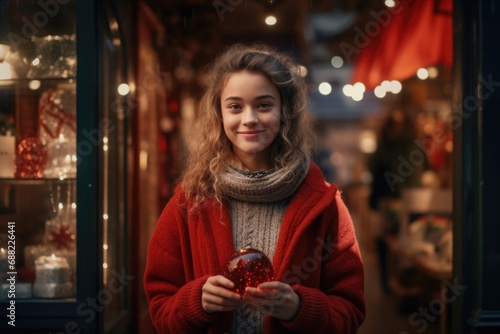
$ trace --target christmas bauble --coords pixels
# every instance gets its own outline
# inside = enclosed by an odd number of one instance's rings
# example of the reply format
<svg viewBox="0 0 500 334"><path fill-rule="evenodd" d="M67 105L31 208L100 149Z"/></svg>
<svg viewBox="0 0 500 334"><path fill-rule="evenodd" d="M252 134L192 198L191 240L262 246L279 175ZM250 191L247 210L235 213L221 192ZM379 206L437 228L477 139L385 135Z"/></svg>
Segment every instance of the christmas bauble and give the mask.
<svg viewBox="0 0 500 334"><path fill-rule="evenodd" d="M245 287L256 287L260 284L265 282L272 281L273 277L273 270L271 262L264 253L252 248L247 248L238 251L232 255L224 271L224 276L231 280L235 284L234 291L241 295L245 295Z"/></svg>
<svg viewBox="0 0 500 334"><path fill-rule="evenodd" d="M17 147L15 165L16 169L15 174L15 178L43 178L44 176L43 169L45 165L47 157L47 152L45 147L39 139L35 137L29 137L20 141Z"/></svg>

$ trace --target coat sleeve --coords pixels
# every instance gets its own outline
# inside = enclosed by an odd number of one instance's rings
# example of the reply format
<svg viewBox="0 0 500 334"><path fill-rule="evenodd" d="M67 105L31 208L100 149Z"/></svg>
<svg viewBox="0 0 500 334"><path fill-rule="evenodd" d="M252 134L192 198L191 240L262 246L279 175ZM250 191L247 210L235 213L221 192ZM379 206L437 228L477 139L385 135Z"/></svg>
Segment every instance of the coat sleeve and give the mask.
<svg viewBox="0 0 500 334"><path fill-rule="evenodd" d="M185 262L186 254L182 254L182 238L180 237L179 226L186 223L175 195L167 204L158 221L149 243L144 280L144 286L149 305L150 316L158 333L201 333L211 320L211 315L204 311L201 304L201 289L208 276L188 281L186 277Z"/></svg>
<svg viewBox="0 0 500 334"><path fill-rule="evenodd" d="M301 299L301 305L295 318L289 321L282 321L282 325L288 329L299 332L316 333L337 333L341 334L356 333L365 316L364 289L364 272L360 253L354 229L350 215L338 192L335 199L337 210L329 219L334 221L329 223L329 227L325 240L320 282L320 289L298 285L291 286Z"/></svg>

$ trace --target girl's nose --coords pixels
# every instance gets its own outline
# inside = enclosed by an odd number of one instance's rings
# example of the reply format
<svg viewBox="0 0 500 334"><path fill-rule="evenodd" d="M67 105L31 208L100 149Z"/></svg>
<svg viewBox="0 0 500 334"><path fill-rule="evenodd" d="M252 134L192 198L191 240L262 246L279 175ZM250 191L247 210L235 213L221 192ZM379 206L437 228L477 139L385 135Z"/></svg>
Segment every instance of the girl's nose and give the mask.
<svg viewBox="0 0 500 334"><path fill-rule="evenodd" d="M242 116L243 118L243 124L248 125L252 125L257 123L258 121L257 114L252 108L248 108L246 109L245 109Z"/></svg>

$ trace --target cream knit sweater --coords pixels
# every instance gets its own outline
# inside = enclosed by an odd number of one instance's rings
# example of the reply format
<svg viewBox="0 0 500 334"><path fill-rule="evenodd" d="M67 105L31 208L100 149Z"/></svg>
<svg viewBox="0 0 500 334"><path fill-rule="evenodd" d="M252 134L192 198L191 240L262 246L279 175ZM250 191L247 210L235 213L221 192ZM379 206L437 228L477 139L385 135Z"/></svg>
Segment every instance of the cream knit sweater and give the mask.
<svg viewBox="0 0 500 334"><path fill-rule="evenodd" d="M284 213L293 195L306 176L309 168L309 159L302 155L297 158L289 167L265 171L253 172L245 171L232 167L226 172L221 175L221 187L228 204L231 217L235 250L250 247L260 250L272 261ZM235 311L233 316L232 333L263 333L263 327L264 315L248 305L244 305Z"/></svg>

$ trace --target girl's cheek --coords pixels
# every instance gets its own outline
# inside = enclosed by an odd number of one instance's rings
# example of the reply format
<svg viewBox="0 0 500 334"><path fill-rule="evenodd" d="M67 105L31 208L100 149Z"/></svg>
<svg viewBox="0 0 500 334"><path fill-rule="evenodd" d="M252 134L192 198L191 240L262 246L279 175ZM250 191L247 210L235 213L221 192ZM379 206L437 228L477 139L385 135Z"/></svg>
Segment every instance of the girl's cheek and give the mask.
<svg viewBox="0 0 500 334"><path fill-rule="evenodd" d="M280 118L278 117L274 117L272 121L270 123L270 129L274 132L279 132L280 128Z"/></svg>

